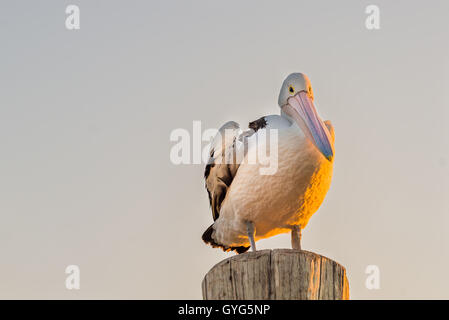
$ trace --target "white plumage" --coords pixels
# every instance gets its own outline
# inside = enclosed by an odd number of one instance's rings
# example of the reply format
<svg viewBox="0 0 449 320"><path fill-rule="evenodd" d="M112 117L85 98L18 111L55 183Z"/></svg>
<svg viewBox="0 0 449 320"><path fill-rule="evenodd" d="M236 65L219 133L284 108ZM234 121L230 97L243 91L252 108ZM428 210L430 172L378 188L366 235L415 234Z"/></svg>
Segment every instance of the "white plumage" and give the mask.
<svg viewBox="0 0 449 320"><path fill-rule="evenodd" d="M235 122L228 122L222 127L211 145L211 156L205 171L206 185L215 222L203 235L203 240L215 247L220 247L224 250L234 250L240 253L246 251L251 244L255 250L255 241L281 233L292 231L292 244L294 248L300 248L300 230L306 226L310 218L319 208L330 186L333 166L333 147L334 137L333 128L330 122L322 123L312 103L313 95L308 77L301 74L291 74L284 82L279 99L281 115L266 116L249 124L249 129L243 132ZM252 156L257 153L255 148L262 148L268 153L273 152L276 157L277 169L273 174L261 174L261 168L268 166L257 158L255 162L251 162ZM265 138L270 136L270 129L277 133L277 149L273 141Z"/></svg>

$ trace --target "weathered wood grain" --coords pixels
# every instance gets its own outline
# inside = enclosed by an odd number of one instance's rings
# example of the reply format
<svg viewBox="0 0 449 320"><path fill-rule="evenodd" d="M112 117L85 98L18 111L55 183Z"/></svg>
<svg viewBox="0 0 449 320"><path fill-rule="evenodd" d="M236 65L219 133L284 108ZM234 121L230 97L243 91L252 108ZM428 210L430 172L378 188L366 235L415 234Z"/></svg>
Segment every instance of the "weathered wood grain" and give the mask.
<svg viewBox="0 0 449 320"><path fill-rule="evenodd" d="M314 300L319 299L334 300L349 299L349 287L345 268L336 262L325 257L308 251L285 249L277 249L273 250L264 250L237 255L222 261L213 267L205 276L202 283L203 300L220 300L224 299L239 300L255 299L262 300L286 299L291 300Z"/></svg>

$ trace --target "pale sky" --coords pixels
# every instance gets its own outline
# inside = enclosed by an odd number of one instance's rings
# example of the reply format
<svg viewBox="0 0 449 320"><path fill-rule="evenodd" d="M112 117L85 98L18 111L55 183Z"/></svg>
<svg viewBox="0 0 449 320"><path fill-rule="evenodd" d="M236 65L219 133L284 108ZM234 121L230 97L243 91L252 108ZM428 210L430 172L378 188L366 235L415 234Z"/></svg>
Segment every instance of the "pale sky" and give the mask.
<svg viewBox="0 0 449 320"><path fill-rule="evenodd" d="M303 248L336 260L347 268L351 299L449 298L449 279L443 271L449 268L449 196L449 114L448 1L442 1L270 1L29 1L0 2L0 87L0 145L1 149L0 184L0 298L48 298L201 299L201 279L214 264L231 255L203 244L200 234L213 222L203 181L203 165L174 165L170 160L170 133L180 127L192 132L193 120L201 121L203 130L217 127L231 119L244 125L264 115L279 113L277 98L283 79L291 72L306 72L312 83L319 114L332 121L336 134L334 179L324 203L303 232ZM81 290L65 289L65 267L74 264L81 268ZM71 3L80 7L80 30L65 29L65 7ZM380 7L380 30L365 29L365 7L371 3ZM380 290L367 290L365 268L374 264L380 269ZM291 247L288 234L257 242L260 249Z"/></svg>

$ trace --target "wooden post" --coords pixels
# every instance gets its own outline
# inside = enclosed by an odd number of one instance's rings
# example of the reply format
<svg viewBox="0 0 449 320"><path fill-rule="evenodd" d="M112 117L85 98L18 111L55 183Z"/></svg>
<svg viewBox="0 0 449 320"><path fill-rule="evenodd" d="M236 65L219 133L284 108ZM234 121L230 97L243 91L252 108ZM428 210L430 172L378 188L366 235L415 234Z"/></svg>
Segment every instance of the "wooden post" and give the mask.
<svg viewBox="0 0 449 320"><path fill-rule="evenodd" d="M241 300L253 299L268 300L288 299L293 300L314 300L318 299L343 300L349 299L349 287L345 268L336 262L325 257L308 251L285 249L277 249L273 250L264 250L237 255L221 261L210 270L203 279L202 286L203 300L220 300L224 299Z"/></svg>

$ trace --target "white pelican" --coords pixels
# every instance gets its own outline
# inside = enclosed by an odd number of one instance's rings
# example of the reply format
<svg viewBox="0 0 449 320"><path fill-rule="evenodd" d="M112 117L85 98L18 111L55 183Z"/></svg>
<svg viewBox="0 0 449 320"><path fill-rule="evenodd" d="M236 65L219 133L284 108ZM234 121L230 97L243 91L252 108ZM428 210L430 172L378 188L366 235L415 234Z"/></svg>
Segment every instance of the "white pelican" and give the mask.
<svg viewBox="0 0 449 320"><path fill-rule="evenodd" d="M314 96L310 82L306 75L299 73L292 73L285 79L281 88L278 101L281 110L280 115L265 116L249 124L249 129L243 132L237 123L231 121L222 126L211 145L210 158L205 170L206 188L208 192L214 223L204 232L202 239L213 247L220 247L225 251L233 250L240 254L251 248L256 251L255 241L285 232L291 232L293 249L301 249L301 231L307 224L312 215L318 210L330 186L333 168L334 144L334 130L330 121L323 122L316 110L313 103ZM259 169L262 164L245 161L258 136L264 133L269 136L268 129L276 129L278 133L278 167L276 173L269 175L261 175ZM238 149L243 147L247 150L241 161L223 161L238 153Z"/></svg>

